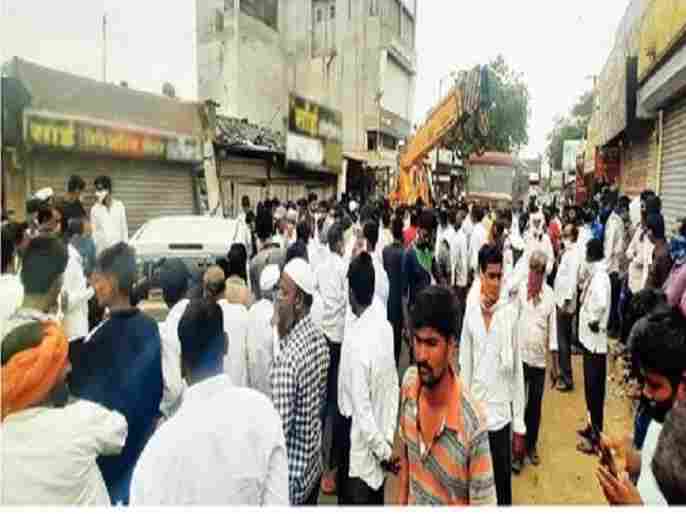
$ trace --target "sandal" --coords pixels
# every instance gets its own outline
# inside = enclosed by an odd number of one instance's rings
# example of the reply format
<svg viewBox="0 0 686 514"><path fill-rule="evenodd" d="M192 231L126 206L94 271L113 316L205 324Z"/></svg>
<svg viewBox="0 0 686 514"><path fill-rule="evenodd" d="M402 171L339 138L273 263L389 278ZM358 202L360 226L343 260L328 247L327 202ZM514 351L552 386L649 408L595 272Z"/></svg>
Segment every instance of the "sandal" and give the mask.
<svg viewBox="0 0 686 514"><path fill-rule="evenodd" d="M576 447L577 451L578 451L587 455L597 455L597 447L592 444L587 438L583 438L579 442Z"/></svg>

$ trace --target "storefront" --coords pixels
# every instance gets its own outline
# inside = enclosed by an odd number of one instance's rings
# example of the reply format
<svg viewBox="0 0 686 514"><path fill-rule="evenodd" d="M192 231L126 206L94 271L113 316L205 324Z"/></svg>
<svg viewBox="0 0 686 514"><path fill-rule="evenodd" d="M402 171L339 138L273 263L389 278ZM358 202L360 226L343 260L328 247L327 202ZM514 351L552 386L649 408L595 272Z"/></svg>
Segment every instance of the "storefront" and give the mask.
<svg viewBox="0 0 686 514"><path fill-rule="evenodd" d="M86 183L84 203L88 211L94 202L94 179L101 175L110 176L113 186L113 196L124 203L131 235L146 221L160 216L194 214L198 209L193 179L193 169L202 163L199 111L197 104L131 90L126 87L107 84L41 67L15 58L8 67L9 73L26 87L31 101L21 112L22 139L14 149L15 159L5 184L15 197L7 203L14 207L15 219L25 218L25 201L34 191L50 186L58 197L64 194L69 177L75 174L81 176Z"/></svg>
<svg viewBox="0 0 686 514"><path fill-rule="evenodd" d="M660 180L660 190L665 218L672 228L674 223L686 216L686 97L664 112L662 143L662 158Z"/></svg>

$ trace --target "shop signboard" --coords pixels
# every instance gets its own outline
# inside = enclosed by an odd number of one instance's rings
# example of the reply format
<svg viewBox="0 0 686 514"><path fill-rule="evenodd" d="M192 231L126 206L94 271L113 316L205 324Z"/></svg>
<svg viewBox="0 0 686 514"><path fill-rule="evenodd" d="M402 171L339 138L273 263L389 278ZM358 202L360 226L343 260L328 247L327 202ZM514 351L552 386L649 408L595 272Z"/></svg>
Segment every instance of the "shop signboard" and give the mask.
<svg viewBox="0 0 686 514"><path fill-rule="evenodd" d="M670 50L678 41L686 29L686 3L682 0L652 0L647 7L642 19L640 40L640 48L638 56L638 79L643 82L659 64Z"/></svg>
<svg viewBox="0 0 686 514"><path fill-rule="evenodd" d="M342 113L292 93L289 99L289 124L286 148L286 154L288 162L319 170L323 170L336 174L340 172L342 164Z"/></svg>
<svg viewBox="0 0 686 514"><path fill-rule="evenodd" d="M122 126L99 120L95 120L41 111L26 109L24 113L24 142L29 147L39 147L65 151L70 151L132 158L151 159L186 162L202 162L202 151L199 137L181 135L130 126Z"/></svg>

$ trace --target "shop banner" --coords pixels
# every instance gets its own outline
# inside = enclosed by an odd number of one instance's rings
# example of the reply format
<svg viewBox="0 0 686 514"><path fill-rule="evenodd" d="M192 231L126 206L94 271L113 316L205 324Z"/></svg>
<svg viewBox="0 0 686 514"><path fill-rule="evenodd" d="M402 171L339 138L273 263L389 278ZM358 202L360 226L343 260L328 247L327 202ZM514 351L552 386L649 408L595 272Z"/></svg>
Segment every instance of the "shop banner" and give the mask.
<svg viewBox="0 0 686 514"><path fill-rule="evenodd" d="M291 93L289 100L289 125L286 148L287 161L300 165L330 172L336 174L340 173L342 162L342 115L340 111L333 110Z"/></svg>
<svg viewBox="0 0 686 514"><path fill-rule="evenodd" d="M40 147L59 150L108 155L123 157L188 162L202 162L202 150L199 138L128 126L124 127L98 120L93 120L54 113L25 109L24 114L24 142L29 147Z"/></svg>

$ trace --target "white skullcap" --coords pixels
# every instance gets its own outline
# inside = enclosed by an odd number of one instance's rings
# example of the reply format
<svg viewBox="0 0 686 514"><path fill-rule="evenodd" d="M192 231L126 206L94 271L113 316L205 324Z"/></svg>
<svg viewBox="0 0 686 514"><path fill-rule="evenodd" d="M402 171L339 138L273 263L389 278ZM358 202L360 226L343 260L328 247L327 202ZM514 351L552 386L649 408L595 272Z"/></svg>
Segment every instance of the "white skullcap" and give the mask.
<svg viewBox="0 0 686 514"><path fill-rule="evenodd" d="M35 193L35 197L41 201L45 201L52 197L53 197L54 193L53 189L49 187L42 189Z"/></svg>
<svg viewBox="0 0 686 514"><path fill-rule="evenodd" d="M284 218L286 215L286 211L285 207L281 206L280 206L275 209L274 213L274 217L276 220L280 220Z"/></svg>
<svg viewBox="0 0 686 514"><path fill-rule="evenodd" d="M293 258L285 267L283 273L288 275L302 291L310 295L314 295L315 291L315 283L312 270L309 264L302 258Z"/></svg>
<svg viewBox="0 0 686 514"><path fill-rule="evenodd" d="M297 222L298 214L297 210L293 209L289 209L287 213L287 219L290 221L295 222L293 223Z"/></svg>
<svg viewBox="0 0 686 514"><path fill-rule="evenodd" d="M354 200L349 203L349 208L350 212L354 212L356 211L358 207L358 203Z"/></svg>
<svg viewBox="0 0 686 514"><path fill-rule="evenodd" d="M275 287L279 280L280 274L279 266L275 264L270 264L264 268L260 276L260 288L262 292L271 291Z"/></svg>

